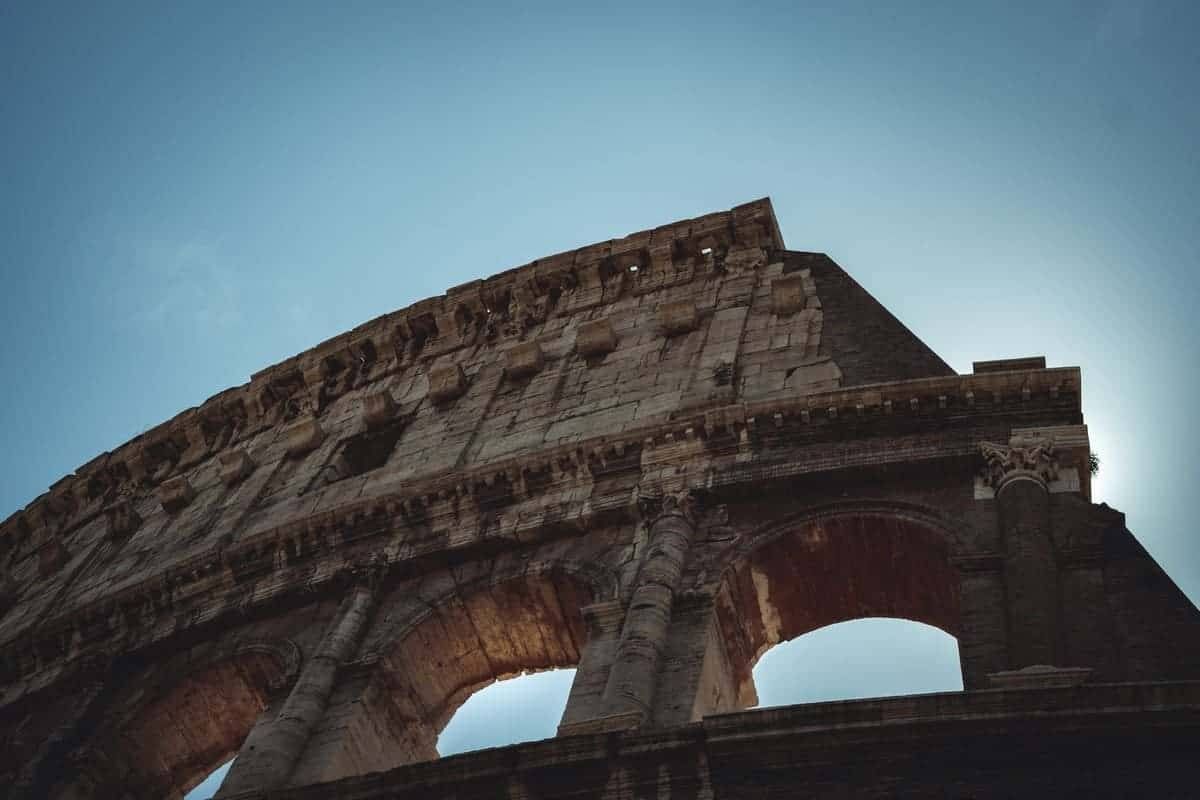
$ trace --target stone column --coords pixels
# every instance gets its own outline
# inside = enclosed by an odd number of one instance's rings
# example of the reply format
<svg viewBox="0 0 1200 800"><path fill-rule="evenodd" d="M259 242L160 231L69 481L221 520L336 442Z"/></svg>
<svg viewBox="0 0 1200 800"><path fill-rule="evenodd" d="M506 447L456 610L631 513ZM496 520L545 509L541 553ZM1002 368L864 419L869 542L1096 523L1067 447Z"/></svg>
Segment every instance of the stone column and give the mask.
<svg viewBox="0 0 1200 800"><path fill-rule="evenodd" d="M667 495L645 504L650 523L648 552L638 574L605 692L605 703L610 715L631 727L639 726L650 716L660 657L665 647L675 594L678 590L684 566L695 531L694 502L688 492Z"/></svg>
<svg viewBox="0 0 1200 800"><path fill-rule="evenodd" d="M306 661L294 686L277 714L266 716L251 732L244 743L233 766L215 797L228 797L242 792L270 790L285 785L309 740L311 733L322 719L342 664L354 656L376 605L378 576L372 576L371 580L354 585L340 607L337 615L328 628L315 654Z"/></svg>
<svg viewBox="0 0 1200 800"><path fill-rule="evenodd" d="M1008 446L983 443L981 447L988 466L987 479L995 493L1003 551L1005 592L1007 612L1009 668L1015 670L1037 665L1058 665L1058 574L1051 532L1048 485L1056 477L1053 442L1047 439L1014 440Z"/></svg>

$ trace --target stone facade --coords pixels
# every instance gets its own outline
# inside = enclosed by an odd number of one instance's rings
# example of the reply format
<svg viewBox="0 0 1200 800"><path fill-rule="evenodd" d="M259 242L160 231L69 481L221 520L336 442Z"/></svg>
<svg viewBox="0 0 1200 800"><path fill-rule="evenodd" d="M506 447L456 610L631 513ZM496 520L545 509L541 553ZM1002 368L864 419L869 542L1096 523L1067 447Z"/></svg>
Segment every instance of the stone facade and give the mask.
<svg viewBox="0 0 1200 800"><path fill-rule="evenodd" d="M1200 615L1125 528L1121 513L1090 502L1087 431L1080 412L1080 372L1031 359L978 363L971 375L957 375L824 254L786 251L767 200L539 260L379 318L276 366L87 463L0 526L0 785L17 798L177 798L230 755L239 754L220 797L755 797L794 793L824 796L1187 796L1200 712ZM866 616L902 617L934 625L958 638L965 692L757 711L752 666L769 647L825 625ZM578 670L556 739L436 761L437 734L470 693L499 678L559 666Z"/></svg>

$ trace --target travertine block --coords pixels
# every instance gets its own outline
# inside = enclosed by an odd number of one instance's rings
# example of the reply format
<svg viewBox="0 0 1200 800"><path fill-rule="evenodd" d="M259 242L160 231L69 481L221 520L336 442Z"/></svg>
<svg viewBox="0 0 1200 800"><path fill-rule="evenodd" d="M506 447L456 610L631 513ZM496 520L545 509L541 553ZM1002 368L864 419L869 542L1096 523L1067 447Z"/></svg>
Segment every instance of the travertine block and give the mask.
<svg viewBox="0 0 1200 800"><path fill-rule="evenodd" d="M366 395L363 399L363 421L367 428L376 428L385 424L395 416L397 408L390 392L385 389L381 391Z"/></svg>
<svg viewBox="0 0 1200 800"><path fill-rule="evenodd" d="M607 354L615 350L617 345L617 338L610 321L606 317L581 324L578 330L576 338L576 349L583 356L595 356Z"/></svg>
<svg viewBox="0 0 1200 800"><path fill-rule="evenodd" d="M164 509L169 513L173 513L187 506L194 498L196 493L186 476L180 475L165 482L159 486L158 491L159 499Z"/></svg>
<svg viewBox="0 0 1200 800"><path fill-rule="evenodd" d="M456 363L444 363L430 368L429 377L429 397L435 403L443 403L457 398L465 393L467 384L465 376L460 366Z"/></svg>
<svg viewBox="0 0 1200 800"><path fill-rule="evenodd" d="M227 486L238 482L246 477L253 471L255 464L247 452L243 450L229 450L222 452L219 456L219 464L220 478Z"/></svg>
<svg viewBox="0 0 1200 800"><path fill-rule="evenodd" d="M44 578L57 572L70 560L70 554L63 542L57 538L52 538L39 550L38 568L39 576Z"/></svg>
<svg viewBox="0 0 1200 800"><path fill-rule="evenodd" d="M697 327L698 321L697 311L694 302L690 300L663 303L659 308L659 318L660 326L667 335L675 335L692 331Z"/></svg>
<svg viewBox="0 0 1200 800"><path fill-rule="evenodd" d="M803 280L799 275L775 279L771 285L771 305L772 313L779 315L791 314L801 310L805 307L805 293Z"/></svg>
<svg viewBox="0 0 1200 800"><path fill-rule="evenodd" d="M538 342L532 341L515 346L507 352L507 373L513 377L525 377L535 374L541 370L544 364L544 355Z"/></svg>
<svg viewBox="0 0 1200 800"><path fill-rule="evenodd" d="M107 520L109 537L113 539L126 539L141 526L142 520L130 501L126 500L117 503L105 511Z"/></svg>
<svg viewBox="0 0 1200 800"><path fill-rule="evenodd" d="M307 453L319 446L325 438L325 434L318 420L312 416L307 416L296 421L285 431L287 455L293 457Z"/></svg>

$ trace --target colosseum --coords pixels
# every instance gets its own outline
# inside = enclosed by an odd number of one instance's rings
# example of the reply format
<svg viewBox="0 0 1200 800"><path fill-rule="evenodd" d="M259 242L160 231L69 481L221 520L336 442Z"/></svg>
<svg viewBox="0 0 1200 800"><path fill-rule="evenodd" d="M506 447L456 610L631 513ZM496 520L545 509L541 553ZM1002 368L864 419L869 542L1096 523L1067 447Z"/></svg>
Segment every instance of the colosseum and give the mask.
<svg viewBox="0 0 1200 800"><path fill-rule="evenodd" d="M0 526L0 784L11 798L177 799L236 754L218 798L472 798L1063 797L1200 796L1193 772L1200 741L1200 614L1126 529L1122 513L1091 501L1090 450L1078 367L1048 367L1039 356L975 363L971 374L957 374L826 255L786 249L768 199L540 259L383 316L263 371L81 466ZM835 622L889 616L933 625L957 639L964 691L755 709L754 663L772 646ZM499 678L561 666L577 670L556 738L438 759L437 735L470 694Z"/></svg>

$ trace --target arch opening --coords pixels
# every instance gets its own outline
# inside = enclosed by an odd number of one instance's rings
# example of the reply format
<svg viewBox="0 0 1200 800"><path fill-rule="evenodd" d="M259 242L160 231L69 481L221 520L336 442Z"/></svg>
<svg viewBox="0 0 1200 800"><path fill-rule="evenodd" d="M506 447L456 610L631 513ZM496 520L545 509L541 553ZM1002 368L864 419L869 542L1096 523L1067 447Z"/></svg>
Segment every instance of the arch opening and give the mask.
<svg viewBox="0 0 1200 800"><path fill-rule="evenodd" d="M933 626L898 618L872 617L836 623L820 628L773 647L763 655L752 670L760 707L961 690L963 686L956 638Z"/></svg>
<svg viewBox="0 0 1200 800"><path fill-rule="evenodd" d="M344 710L334 710L334 716L344 715L336 745L320 758L309 759L309 764L321 764L301 780L329 780L439 758L439 736L462 705L480 689L502 682L525 675L577 667L585 634L581 609L593 600L592 586L576 576L558 570L535 574L528 573L495 582L459 585L426 606L401 628L398 636L382 651L360 690L345 700Z"/></svg>
<svg viewBox="0 0 1200 800"><path fill-rule="evenodd" d="M575 673L575 669L556 669L529 673L492 683L476 691L460 706L440 733L437 744L439 755L444 756L554 737L565 707Z"/></svg>
<svg viewBox="0 0 1200 800"><path fill-rule="evenodd" d="M759 703L753 675L757 662L771 648L827 626L868 618L889 618L925 624L957 639L961 626L958 575L950 560L950 545L944 532L922 521L897 513L859 511L821 515L776 528L761 537L736 557L725 575L716 601L717 619L724 639L738 707L752 707Z"/></svg>
<svg viewBox="0 0 1200 800"><path fill-rule="evenodd" d="M206 777L185 795L184 800L210 800L216 794L235 759L231 759L220 766Z"/></svg>
<svg viewBox="0 0 1200 800"><path fill-rule="evenodd" d="M143 798L150 800L177 800L188 795L234 757L262 713L267 710L275 691L288 681L288 664L266 649L246 649L167 684L149 679L136 695L119 699L131 712L97 733L92 757L82 764L78 775L56 795Z"/></svg>

